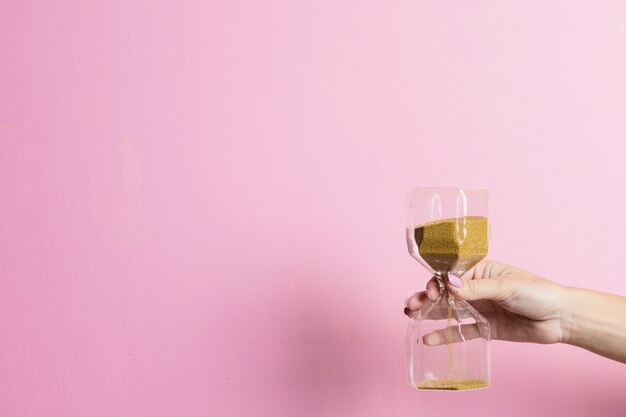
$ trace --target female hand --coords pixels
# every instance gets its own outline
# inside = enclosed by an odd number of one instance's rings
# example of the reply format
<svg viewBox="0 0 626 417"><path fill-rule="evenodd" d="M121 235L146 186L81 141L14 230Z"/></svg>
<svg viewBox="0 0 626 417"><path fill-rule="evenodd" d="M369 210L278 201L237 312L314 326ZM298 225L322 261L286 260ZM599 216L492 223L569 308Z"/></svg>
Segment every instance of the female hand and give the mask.
<svg viewBox="0 0 626 417"><path fill-rule="evenodd" d="M564 341L564 334L562 325L563 299L565 287L521 269L489 260L483 260L458 278L451 275L445 284L449 292L458 298L466 300L486 318L490 325L492 338L507 341L545 343L555 343ZM440 295L439 287L434 277L427 285L427 290L412 295L406 302L405 314L412 318L429 300L434 300Z"/></svg>

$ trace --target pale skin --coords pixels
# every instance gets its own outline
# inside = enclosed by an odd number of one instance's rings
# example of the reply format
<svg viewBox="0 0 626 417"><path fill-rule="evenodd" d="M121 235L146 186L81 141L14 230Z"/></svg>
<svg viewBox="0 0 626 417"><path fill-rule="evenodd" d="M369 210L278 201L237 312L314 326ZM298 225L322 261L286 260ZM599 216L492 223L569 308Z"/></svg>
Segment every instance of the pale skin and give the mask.
<svg viewBox="0 0 626 417"><path fill-rule="evenodd" d="M492 339L518 342L549 343L564 343L577 346L626 364L626 297L592 290L564 286L521 269L490 260L483 260L466 272L459 278L451 276L445 283L447 290L456 297L470 302L490 323ZM431 300L435 300L441 292L434 277L427 285L427 289L412 295L406 302L405 314L412 317Z"/></svg>

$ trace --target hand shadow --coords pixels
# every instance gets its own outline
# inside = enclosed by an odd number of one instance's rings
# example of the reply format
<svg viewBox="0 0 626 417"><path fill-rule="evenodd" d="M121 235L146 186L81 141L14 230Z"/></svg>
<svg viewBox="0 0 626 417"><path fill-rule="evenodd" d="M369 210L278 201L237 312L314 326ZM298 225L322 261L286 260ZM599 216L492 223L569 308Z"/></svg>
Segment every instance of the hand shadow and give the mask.
<svg viewBox="0 0 626 417"><path fill-rule="evenodd" d="M375 345L388 333L381 330L378 337L372 337L371 323L354 311L354 306L341 296L339 291L322 291L321 285L305 284L295 289L296 294L288 298L296 302L288 302L282 310L282 314L275 319L281 323L280 328L285 332L280 337L281 350L287 349L283 371L284 384L283 392L289 415L348 415L362 405L363 395L373 384L382 361L378 357L381 347Z"/></svg>

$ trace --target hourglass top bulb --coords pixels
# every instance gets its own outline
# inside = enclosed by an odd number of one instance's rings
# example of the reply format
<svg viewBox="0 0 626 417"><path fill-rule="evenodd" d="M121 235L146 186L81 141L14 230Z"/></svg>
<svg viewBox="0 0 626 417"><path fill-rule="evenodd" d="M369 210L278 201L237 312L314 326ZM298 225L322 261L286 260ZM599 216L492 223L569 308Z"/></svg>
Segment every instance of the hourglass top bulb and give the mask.
<svg viewBox="0 0 626 417"><path fill-rule="evenodd" d="M459 275L473 266L487 255L488 249L488 219L483 216L467 216L455 218L443 219L425 223L414 228L414 236L420 257L438 274L449 274Z"/></svg>

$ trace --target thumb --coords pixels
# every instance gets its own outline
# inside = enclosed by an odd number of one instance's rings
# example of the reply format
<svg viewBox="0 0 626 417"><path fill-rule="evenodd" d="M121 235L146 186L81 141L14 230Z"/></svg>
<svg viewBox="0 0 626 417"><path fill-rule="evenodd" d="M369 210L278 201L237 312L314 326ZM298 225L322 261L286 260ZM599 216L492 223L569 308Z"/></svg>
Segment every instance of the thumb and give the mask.
<svg viewBox="0 0 626 417"><path fill-rule="evenodd" d="M461 279L453 276L449 276L446 285L450 292L459 298L469 301L478 300L490 300L498 302L503 301L511 294L513 287L511 280L504 276L499 276L482 279Z"/></svg>

